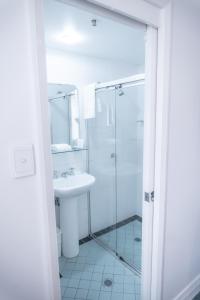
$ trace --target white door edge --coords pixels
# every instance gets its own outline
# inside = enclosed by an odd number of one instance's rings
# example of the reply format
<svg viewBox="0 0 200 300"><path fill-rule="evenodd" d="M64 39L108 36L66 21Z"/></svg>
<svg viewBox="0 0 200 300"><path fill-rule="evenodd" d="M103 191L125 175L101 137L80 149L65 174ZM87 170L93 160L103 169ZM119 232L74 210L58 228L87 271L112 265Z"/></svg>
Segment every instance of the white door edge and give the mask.
<svg viewBox="0 0 200 300"><path fill-rule="evenodd" d="M158 30L147 25L146 40L146 47L145 70L145 88L144 111L144 125L143 168L143 197L142 202L143 211L142 216L143 220L142 225L142 283L141 300L151 300L151 286L152 264L153 220L153 210L154 204L152 200L151 194L154 190L155 164L155 143L156 121L156 97L157 75L157 52ZM149 196L149 200L144 198L145 192Z"/></svg>

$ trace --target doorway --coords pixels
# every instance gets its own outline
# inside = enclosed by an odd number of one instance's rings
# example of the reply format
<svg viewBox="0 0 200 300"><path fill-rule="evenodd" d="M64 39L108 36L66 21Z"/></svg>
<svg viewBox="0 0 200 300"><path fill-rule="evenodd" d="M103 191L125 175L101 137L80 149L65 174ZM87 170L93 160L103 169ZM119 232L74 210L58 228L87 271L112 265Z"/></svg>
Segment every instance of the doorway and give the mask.
<svg viewBox="0 0 200 300"><path fill-rule="evenodd" d="M146 69L138 67L137 71L133 70L132 65L128 62L125 69L119 62L119 56L112 66L109 61L98 63L94 69L87 68L88 61L88 53L77 60L77 52L80 56L81 46L71 47L61 44L61 51L52 47L50 32L52 28L62 22L62 18L58 18L58 14L62 15L79 16L84 12L89 13L82 6L78 8L79 13L76 14L77 7L53 1L46 1L47 5L50 3L47 19L52 20L47 25L46 39L47 47L47 70L49 81L54 84L74 86L78 90L80 114L78 118L80 136L76 139L81 140L82 147L72 145L65 151L53 153L54 170L62 173L66 171L66 165L80 169L80 163L84 170L91 173L96 177L97 181L89 196L89 204L86 209L87 198L79 204L79 213L80 247L85 248L85 243L90 242L98 253L96 244L90 239L92 238L113 254L125 265L137 276L142 273L142 253L143 241L145 236L142 232L142 224L143 214L142 210L144 189L145 185L143 178L146 165L143 161L143 156L149 159L148 148L143 146L149 144L146 138L153 127L154 120L153 113L146 118L150 101L146 104L146 91L150 82L146 83L144 73ZM95 118L84 118L82 108L81 91L84 86L95 82ZM69 269L78 265L82 259L78 257L67 260L61 256L60 263L60 270L67 266L60 274L65 278L77 271L81 273L86 271ZM119 20L119 15L111 14L112 22L125 23L129 28L142 28L144 50L145 48L144 33L147 29L144 25L123 17ZM89 14L90 25L93 29L103 22L100 17ZM81 280L93 281L92 279L79 277L76 281L76 287L68 286L64 290L64 296L67 289L75 288L77 293L78 289L82 289ZM109 150L109 162L107 159L98 161L98 154L101 159L107 150ZM103 283L101 278L99 293L108 292L112 294L112 288L103 292ZM79 70L79 75L84 72L82 80L77 75L77 70L84 61L83 69ZM118 35L117 42L123 45L125 42L122 35ZM140 279L135 279L138 283L137 294L140 298ZM104 138L104 142L95 141L99 136L100 132ZM59 227L59 208L57 204L57 226ZM99 72L98 77L93 76L103 67L106 73ZM147 194L154 189L148 185ZM119 47L115 46L116 51L111 54L115 56ZM63 37L54 44L60 44ZM105 25L104 32L110 27ZM150 147L154 148L152 139ZM146 174L145 179L149 178L149 174ZM69 38L69 32L64 36ZM90 47L90 51L95 49L95 47ZM155 150L151 148L150 155ZM78 154L84 159L77 158ZM145 53L141 51L144 59ZM87 74L91 76L88 81ZM122 47L122 51L128 47ZM106 130L102 126L101 119ZM67 56L63 55L66 50ZM116 70L118 65L120 70ZM87 170L87 161L89 166Z"/></svg>

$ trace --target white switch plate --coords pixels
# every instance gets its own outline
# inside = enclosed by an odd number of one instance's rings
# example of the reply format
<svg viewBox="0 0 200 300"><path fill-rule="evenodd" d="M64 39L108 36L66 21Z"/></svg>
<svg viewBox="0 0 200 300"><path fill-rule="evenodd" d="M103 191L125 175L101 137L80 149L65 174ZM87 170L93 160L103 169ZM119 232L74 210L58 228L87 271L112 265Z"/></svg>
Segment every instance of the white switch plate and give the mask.
<svg viewBox="0 0 200 300"><path fill-rule="evenodd" d="M13 176L16 178L24 177L29 176L33 176L35 173L35 169L34 150L33 145L20 145L22 146L17 146L13 148L12 153L13 160L12 164L13 168Z"/></svg>

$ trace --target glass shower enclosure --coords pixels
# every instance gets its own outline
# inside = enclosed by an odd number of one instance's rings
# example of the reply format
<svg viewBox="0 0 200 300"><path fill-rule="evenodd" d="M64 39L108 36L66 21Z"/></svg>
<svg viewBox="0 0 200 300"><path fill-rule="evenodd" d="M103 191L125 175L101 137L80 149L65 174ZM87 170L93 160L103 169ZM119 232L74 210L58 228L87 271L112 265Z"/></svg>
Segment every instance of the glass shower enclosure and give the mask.
<svg viewBox="0 0 200 300"><path fill-rule="evenodd" d="M99 84L96 89L96 113L95 118L88 120L89 168L90 173L96 177L96 183L90 193L90 234L106 248L111 251L137 272L141 273L141 254L142 232L142 200L143 144L144 102L144 75L138 75L111 83Z"/></svg>

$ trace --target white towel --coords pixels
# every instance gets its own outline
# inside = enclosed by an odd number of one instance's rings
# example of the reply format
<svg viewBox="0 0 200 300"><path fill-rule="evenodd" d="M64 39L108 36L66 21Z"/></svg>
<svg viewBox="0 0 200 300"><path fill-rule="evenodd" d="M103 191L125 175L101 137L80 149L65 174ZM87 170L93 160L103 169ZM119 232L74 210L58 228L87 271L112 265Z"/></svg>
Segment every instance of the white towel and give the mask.
<svg viewBox="0 0 200 300"><path fill-rule="evenodd" d="M97 108L97 112L100 113L102 112L102 105L101 100L98 96L96 100Z"/></svg>
<svg viewBox="0 0 200 300"><path fill-rule="evenodd" d="M72 149L71 145L67 144L53 144L52 143L51 148L52 153L56 153L61 152L71 151Z"/></svg>
<svg viewBox="0 0 200 300"><path fill-rule="evenodd" d="M84 119L88 119L95 118L95 90L96 84L94 83L84 87L83 88L82 94L83 98L83 102L84 114Z"/></svg>

